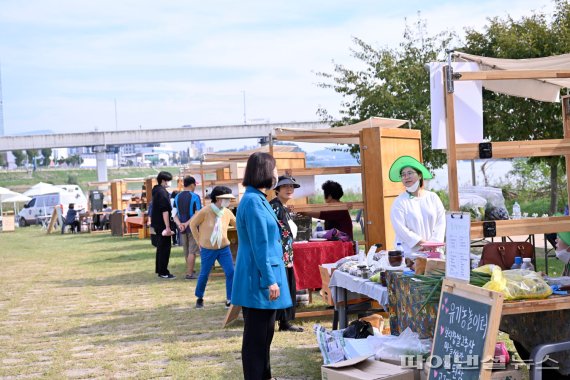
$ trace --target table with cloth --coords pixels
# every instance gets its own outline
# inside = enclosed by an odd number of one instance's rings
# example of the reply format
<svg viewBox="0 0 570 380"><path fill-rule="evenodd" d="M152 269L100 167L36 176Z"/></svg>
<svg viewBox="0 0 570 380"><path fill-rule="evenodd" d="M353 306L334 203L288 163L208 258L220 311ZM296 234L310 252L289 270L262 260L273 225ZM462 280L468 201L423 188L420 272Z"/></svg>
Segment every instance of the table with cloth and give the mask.
<svg viewBox="0 0 570 380"><path fill-rule="evenodd" d="M329 283L335 307L339 314L339 329L346 328L346 317L350 295L354 297L358 298L364 295L375 300L386 310L388 310L389 298L387 288L378 283L372 281L368 279L364 279L339 270L335 270L332 275Z"/></svg>
<svg viewBox="0 0 570 380"><path fill-rule="evenodd" d="M322 282L319 269L319 265L326 263L333 263L344 257L354 255L353 242L331 241L319 241L317 242L297 242L293 243L295 280L297 289L316 289L321 288Z"/></svg>

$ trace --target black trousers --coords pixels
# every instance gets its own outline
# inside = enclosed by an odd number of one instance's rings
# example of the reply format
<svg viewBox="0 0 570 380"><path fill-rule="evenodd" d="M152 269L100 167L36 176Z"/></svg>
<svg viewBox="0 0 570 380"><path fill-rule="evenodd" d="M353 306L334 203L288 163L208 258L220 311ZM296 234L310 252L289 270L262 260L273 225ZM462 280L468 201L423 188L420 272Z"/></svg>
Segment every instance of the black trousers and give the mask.
<svg viewBox="0 0 570 380"><path fill-rule="evenodd" d="M156 237L157 242L156 251L155 272L159 275L166 275L170 274L168 267L171 250L171 236L162 236L161 234L157 234Z"/></svg>
<svg viewBox="0 0 570 380"><path fill-rule="evenodd" d="M275 317L277 311L268 309L259 309L242 307L244 322L244 329L242 345L242 361L244 376L245 380L265 380L271 378L270 355L270 348L274 333Z"/></svg>
<svg viewBox="0 0 570 380"><path fill-rule="evenodd" d="M291 297L293 304L291 307L284 309L277 310L276 316L276 320L278 321L280 326L286 324L290 321L295 320L296 304L296 285L294 271L294 267L286 267L286 274L290 292Z"/></svg>

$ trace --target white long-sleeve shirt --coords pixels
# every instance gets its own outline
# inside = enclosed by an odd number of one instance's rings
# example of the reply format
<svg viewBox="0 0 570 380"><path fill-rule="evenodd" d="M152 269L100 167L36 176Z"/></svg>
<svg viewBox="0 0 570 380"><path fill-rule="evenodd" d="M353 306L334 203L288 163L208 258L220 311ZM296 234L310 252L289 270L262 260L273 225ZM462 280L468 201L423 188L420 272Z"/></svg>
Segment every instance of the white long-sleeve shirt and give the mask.
<svg viewBox="0 0 570 380"><path fill-rule="evenodd" d="M395 232L396 238L395 242L401 242L406 255L416 252L421 248L417 246L420 240L432 242L444 242L446 224L445 217L445 210L443 205L437 194L423 189L418 197L412 197L406 192L399 195L395 200L391 208L390 218Z"/></svg>

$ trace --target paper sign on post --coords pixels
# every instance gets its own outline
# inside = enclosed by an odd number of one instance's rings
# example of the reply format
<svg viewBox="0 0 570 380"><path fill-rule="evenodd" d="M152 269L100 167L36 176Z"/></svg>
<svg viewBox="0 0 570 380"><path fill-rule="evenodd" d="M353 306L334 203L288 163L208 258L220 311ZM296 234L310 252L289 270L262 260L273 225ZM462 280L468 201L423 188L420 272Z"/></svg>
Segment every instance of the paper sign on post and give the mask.
<svg viewBox="0 0 570 380"><path fill-rule="evenodd" d="M446 277L462 280L469 282L470 278L470 213L452 212L446 213Z"/></svg>

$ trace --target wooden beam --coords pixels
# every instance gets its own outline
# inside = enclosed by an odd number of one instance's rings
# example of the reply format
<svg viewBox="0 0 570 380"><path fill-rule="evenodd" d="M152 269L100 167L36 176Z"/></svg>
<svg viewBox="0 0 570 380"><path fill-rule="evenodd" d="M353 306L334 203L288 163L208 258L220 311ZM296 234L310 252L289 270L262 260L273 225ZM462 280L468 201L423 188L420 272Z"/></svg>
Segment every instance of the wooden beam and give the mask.
<svg viewBox="0 0 570 380"><path fill-rule="evenodd" d="M493 158L539 157L555 156L560 155L570 155L570 138L564 139L535 140L521 141L496 142L492 143L492 152ZM456 158L459 160L464 160L479 159L479 144L475 143L461 144L456 145Z"/></svg>
<svg viewBox="0 0 570 380"><path fill-rule="evenodd" d="M515 236L535 234L553 233L558 232L570 231L570 216L565 216L563 217L545 217L529 218L514 220L499 220L495 221L496 225L496 233L497 237L506 236ZM472 222L470 233L471 239L477 239L484 238L483 233L483 222Z"/></svg>
<svg viewBox="0 0 570 380"><path fill-rule="evenodd" d="M487 70L489 71L466 72L454 72L454 80L458 81L479 80L502 80L525 79L551 79L570 78L570 70Z"/></svg>
<svg viewBox="0 0 570 380"><path fill-rule="evenodd" d="M279 175L302 176L323 175L344 174L361 173L362 171L361 166L340 166L338 167L328 167L306 168L296 168L282 169L278 170Z"/></svg>
<svg viewBox="0 0 570 380"><path fill-rule="evenodd" d="M292 206L294 212L320 211L346 210L359 209L364 208L364 202L342 202L340 203L330 203L314 204L296 205Z"/></svg>
<svg viewBox="0 0 570 380"><path fill-rule="evenodd" d="M560 296L553 295L545 299L522 300L512 301L505 301L503 304L502 315L522 314L547 311L562 310L570 309L570 297Z"/></svg>
<svg viewBox="0 0 570 380"><path fill-rule="evenodd" d="M446 118L446 129L448 174L449 208L450 206L450 211L459 211L459 196L458 187L457 164L456 144L455 133L454 93L448 91L447 84L445 78L447 78L447 73L450 68L448 66L444 66L443 70L445 106Z"/></svg>
<svg viewBox="0 0 570 380"><path fill-rule="evenodd" d="M567 95L562 97L561 101L562 105L562 111L563 129L564 137L565 141L570 141L570 96ZM566 172L570 167L570 150L565 155ZM570 181L567 181L567 204L570 204Z"/></svg>
<svg viewBox="0 0 570 380"><path fill-rule="evenodd" d="M294 135L280 135L274 136L275 140L284 141L305 141L309 140L332 139L339 139L339 144L343 143L341 140L348 138L358 138L358 132L342 133L318 133L310 134L310 133Z"/></svg>

